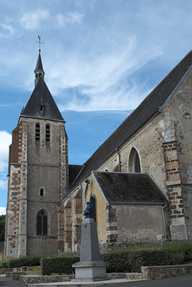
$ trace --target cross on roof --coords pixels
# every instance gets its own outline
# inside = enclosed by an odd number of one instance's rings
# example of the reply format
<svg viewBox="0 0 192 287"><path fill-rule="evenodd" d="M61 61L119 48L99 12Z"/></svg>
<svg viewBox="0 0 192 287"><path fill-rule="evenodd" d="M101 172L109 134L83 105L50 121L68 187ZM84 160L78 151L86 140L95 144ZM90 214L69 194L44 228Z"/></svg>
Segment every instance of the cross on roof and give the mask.
<svg viewBox="0 0 192 287"><path fill-rule="evenodd" d="M39 43L39 53L41 51L40 46L40 44L44 44L45 43L41 42L41 38L42 37L38 36L39 39L40 40L35 42Z"/></svg>

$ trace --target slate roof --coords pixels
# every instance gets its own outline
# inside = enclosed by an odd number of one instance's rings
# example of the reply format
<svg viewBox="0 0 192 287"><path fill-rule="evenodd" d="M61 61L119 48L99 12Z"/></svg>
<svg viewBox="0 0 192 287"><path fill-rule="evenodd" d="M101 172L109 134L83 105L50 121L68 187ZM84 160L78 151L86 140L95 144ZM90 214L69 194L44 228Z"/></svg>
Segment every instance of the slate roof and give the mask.
<svg viewBox="0 0 192 287"><path fill-rule="evenodd" d="M158 85L143 101L125 120L114 132L95 152L89 159L85 162L84 167L81 173L71 187L69 191L70 191L74 188L90 174L92 170L96 169L99 165L113 153L114 153L116 148L117 148L121 145L127 140L136 132L151 118L155 115L167 100L171 94L175 89L185 75L188 70L192 64L192 51L190 51L181 61Z"/></svg>
<svg viewBox="0 0 192 287"><path fill-rule="evenodd" d="M42 63L41 56L40 52L39 51L38 61L37 59L36 67L34 71L34 73L37 72L41 72L42 71L44 75L46 73L44 72Z"/></svg>
<svg viewBox="0 0 192 287"><path fill-rule="evenodd" d="M81 165L69 165L69 187L70 187L78 175L81 170L83 166Z"/></svg>
<svg viewBox="0 0 192 287"><path fill-rule="evenodd" d="M4 242L0 242L0 251L4 250Z"/></svg>
<svg viewBox="0 0 192 287"><path fill-rule="evenodd" d="M141 203L150 204L164 204L168 203L167 199L153 181L148 174L140 173L131 173L111 172L107 172L93 171L93 175L96 181L109 204L123 204L128 203L137 204Z"/></svg>
<svg viewBox="0 0 192 287"><path fill-rule="evenodd" d="M53 120L58 121L64 121L64 120L52 96L45 82L44 81L43 77L40 77L37 84L34 89L32 94L26 106L21 113L20 117L31 117L39 119ZM40 106L44 106L44 111L40 113Z"/></svg>

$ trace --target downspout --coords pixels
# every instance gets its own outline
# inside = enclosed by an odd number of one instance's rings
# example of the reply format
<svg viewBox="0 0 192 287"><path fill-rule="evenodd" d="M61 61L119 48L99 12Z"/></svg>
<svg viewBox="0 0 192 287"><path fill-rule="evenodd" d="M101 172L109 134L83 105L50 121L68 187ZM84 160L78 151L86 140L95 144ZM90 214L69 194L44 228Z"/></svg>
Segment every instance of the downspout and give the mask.
<svg viewBox="0 0 192 287"><path fill-rule="evenodd" d="M80 183L81 193L81 211L83 208L83 201L82 198L83 200L82 196L83 192L82 194L82 183ZM81 219L82 221L82 217L81 215Z"/></svg>
<svg viewBox="0 0 192 287"><path fill-rule="evenodd" d="M167 204L163 206L162 209L163 222L164 228L164 233L165 237L164 241L168 240L167 239L166 232L165 219L164 212L164 208L169 204Z"/></svg>
<svg viewBox="0 0 192 287"><path fill-rule="evenodd" d="M121 157L120 153L119 153L117 148L115 149L119 157L119 172L121 172Z"/></svg>

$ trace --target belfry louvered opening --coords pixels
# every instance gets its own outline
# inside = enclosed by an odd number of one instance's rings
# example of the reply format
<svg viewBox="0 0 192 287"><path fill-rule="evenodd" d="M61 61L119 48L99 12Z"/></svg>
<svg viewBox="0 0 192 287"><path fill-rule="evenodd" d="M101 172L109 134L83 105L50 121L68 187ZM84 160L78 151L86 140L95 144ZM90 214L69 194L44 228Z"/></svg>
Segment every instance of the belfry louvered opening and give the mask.
<svg viewBox="0 0 192 287"><path fill-rule="evenodd" d="M36 123L35 134L35 138L36 142L39 142L40 140L40 124L38 123Z"/></svg>
<svg viewBox="0 0 192 287"><path fill-rule="evenodd" d="M50 126L48 123L46 126L46 145L49 146L50 144Z"/></svg>

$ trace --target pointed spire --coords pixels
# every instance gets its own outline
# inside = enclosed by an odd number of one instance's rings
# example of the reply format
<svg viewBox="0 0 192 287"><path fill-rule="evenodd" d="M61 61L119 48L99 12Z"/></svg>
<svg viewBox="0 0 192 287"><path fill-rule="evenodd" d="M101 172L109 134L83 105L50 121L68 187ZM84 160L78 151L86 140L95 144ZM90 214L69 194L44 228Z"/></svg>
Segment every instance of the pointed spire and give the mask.
<svg viewBox="0 0 192 287"><path fill-rule="evenodd" d="M35 86L36 86L39 79L41 76L44 80L44 76L45 72L44 73L41 57L41 50L39 50L39 55L37 61L36 67L34 71L35 75Z"/></svg>

